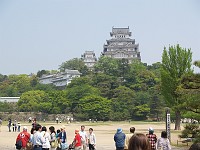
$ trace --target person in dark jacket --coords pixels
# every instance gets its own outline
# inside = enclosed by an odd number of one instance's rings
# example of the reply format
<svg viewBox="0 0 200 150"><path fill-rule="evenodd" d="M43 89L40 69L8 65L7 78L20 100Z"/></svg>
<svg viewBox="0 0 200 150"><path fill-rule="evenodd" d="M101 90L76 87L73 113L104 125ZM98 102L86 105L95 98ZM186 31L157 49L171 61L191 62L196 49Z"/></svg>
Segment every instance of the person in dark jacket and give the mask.
<svg viewBox="0 0 200 150"><path fill-rule="evenodd" d="M116 134L115 133L114 138L116 149L117 150L124 150L125 141L125 137L126 137L124 133L123 133L121 128L118 128Z"/></svg>

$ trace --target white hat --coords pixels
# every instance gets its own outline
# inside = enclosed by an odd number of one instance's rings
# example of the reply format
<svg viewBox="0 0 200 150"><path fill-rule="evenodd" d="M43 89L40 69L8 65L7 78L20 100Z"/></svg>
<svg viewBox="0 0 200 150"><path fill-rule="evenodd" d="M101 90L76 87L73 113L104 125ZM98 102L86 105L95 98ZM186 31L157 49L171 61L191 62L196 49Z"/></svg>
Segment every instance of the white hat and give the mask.
<svg viewBox="0 0 200 150"><path fill-rule="evenodd" d="M23 130L27 130L29 129L25 126L24 125Z"/></svg>

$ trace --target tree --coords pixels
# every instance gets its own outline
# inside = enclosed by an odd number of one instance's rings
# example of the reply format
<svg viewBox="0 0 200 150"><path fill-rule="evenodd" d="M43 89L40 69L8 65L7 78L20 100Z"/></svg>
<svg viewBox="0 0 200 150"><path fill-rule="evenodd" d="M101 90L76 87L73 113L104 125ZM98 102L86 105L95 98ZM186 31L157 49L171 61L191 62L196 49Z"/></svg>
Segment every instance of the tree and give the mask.
<svg viewBox="0 0 200 150"><path fill-rule="evenodd" d="M182 103L182 102L179 98L177 93L176 92L177 87L180 85L180 80L182 76L193 71L191 71L192 59L192 54L191 49L181 48L178 43L176 46L170 46L168 51L165 47L162 56L161 78L161 85L162 93L166 102L168 106L175 110L176 119L175 124L175 130L180 130L181 110L179 107Z"/></svg>
<svg viewBox="0 0 200 150"><path fill-rule="evenodd" d="M89 73L87 72L89 71L83 60L79 58L74 58L72 59L62 63L59 68L60 71L63 72L66 70L64 69L77 70L81 73L82 73L83 76Z"/></svg>

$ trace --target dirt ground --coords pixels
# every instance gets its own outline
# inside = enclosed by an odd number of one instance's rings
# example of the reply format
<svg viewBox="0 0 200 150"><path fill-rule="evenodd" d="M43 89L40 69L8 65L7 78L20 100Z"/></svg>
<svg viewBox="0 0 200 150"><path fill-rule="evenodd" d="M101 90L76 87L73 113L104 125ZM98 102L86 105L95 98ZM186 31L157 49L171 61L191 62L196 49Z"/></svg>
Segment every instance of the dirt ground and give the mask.
<svg viewBox="0 0 200 150"><path fill-rule="evenodd" d="M77 123L79 122L69 124L65 123L60 123L58 124L50 122L38 122L43 126L49 127L52 125L57 129L58 129L64 125L66 127L67 137L68 144L70 144L72 141L74 137L74 130L76 129L80 129L81 124L86 126L86 132L91 126L93 129L97 139L97 149L100 150L114 150L115 148L113 138L117 128L122 128L124 133L129 133L129 128L133 126L136 128L136 133L144 133L144 134L148 133L148 129L149 127L153 127L157 136L160 137L160 135L161 131L165 130L165 125L164 123L160 123L136 122L130 122L132 123L124 122L105 122L93 123L85 122ZM8 132L8 128L5 122L4 123L1 127L0 138L0 150L14 150L15 148L15 141L18 134L18 132ZM171 133L171 137L172 145L176 145L176 142L180 133L180 131L176 131L172 130ZM31 128L31 124L26 123L22 123L22 127L27 125L29 132ZM186 149L188 149L188 147L181 148L173 147L173 150ZM171 124L171 128L173 128L175 124Z"/></svg>

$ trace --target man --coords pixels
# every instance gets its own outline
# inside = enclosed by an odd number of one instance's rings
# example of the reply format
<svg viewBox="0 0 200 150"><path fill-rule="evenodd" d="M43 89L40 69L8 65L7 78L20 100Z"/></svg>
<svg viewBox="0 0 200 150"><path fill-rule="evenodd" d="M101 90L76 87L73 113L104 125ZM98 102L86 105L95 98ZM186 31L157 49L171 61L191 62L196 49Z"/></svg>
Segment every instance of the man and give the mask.
<svg viewBox="0 0 200 150"><path fill-rule="evenodd" d="M42 129L42 126L38 124L36 124L35 129L36 131L33 136L33 150L42 150L42 144L45 143L45 139L43 137L41 133Z"/></svg>
<svg viewBox="0 0 200 150"><path fill-rule="evenodd" d="M125 141L125 137L126 137L124 133L123 133L121 128L118 128L116 134L115 133L114 138L116 149L117 150L124 150Z"/></svg>
<svg viewBox="0 0 200 150"><path fill-rule="evenodd" d="M9 118L8 123L9 132L11 132L12 120L10 119Z"/></svg>
<svg viewBox="0 0 200 150"><path fill-rule="evenodd" d="M149 141L151 146L151 150L156 150L156 147L157 137L154 133L154 129L151 127L147 130L149 130L149 134L146 134L147 137Z"/></svg>
<svg viewBox="0 0 200 150"><path fill-rule="evenodd" d="M82 147L83 150L86 150L88 142L87 139L87 133L85 131L85 127L83 124L81 127L81 131L79 133L81 137Z"/></svg>
<svg viewBox="0 0 200 150"><path fill-rule="evenodd" d="M126 135L125 143L124 150L128 150L129 141L132 136L134 135L135 129L136 128L132 127L130 129L130 133Z"/></svg>
<svg viewBox="0 0 200 150"><path fill-rule="evenodd" d="M89 129L88 142L89 146L89 150L95 150L96 144L96 138L94 133L93 132L93 128L91 128Z"/></svg>
<svg viewBox="0 0 200 150"><path fill-rule="evenodd" d="M27 131L27 127L25 126L24 125L23 130L22 132L18 134L16 141L16 145L21 139L21 143L22 145L20 146L23 146L19 149L22 150L26 150L27 141L28 143L30 139L30 135ZM17 148L17 145L16 146Z"/></svg>
<svg viewBox="0 0 200 150"><path fill-rule="evenodd" d="M79 130L75 130L75 134L74 143L74 150L81 150L81 138L79 132Z"/></svg>

